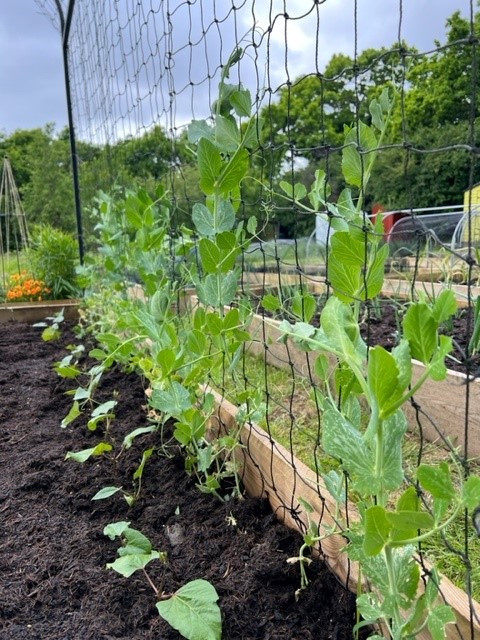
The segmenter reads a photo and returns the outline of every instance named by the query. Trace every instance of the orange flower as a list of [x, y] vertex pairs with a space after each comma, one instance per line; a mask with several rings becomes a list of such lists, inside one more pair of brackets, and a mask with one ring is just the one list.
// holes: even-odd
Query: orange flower
[[9, 280], [9, 286], [5, 296], [8, 301], [40, 301], [46, 297], [50, 292], [43, 281], [34, 279], [33, 277], [30, 277], [26, 271], [22, 271], [21, 273], [12, 275]]

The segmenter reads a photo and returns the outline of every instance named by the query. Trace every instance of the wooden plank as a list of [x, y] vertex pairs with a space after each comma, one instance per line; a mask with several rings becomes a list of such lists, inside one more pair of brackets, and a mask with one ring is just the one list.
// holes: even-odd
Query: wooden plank
[[[467, 375], [449, 370], [446, 379], [442, 381], [427, 380], [415, 396], [415, 401], [422, 411], [418, 415], [413, 405], [408, 402], [404, 407], [410, 429], [417, 432], [421, 426], [424, 437], [431, 442], [442, 442], [442, 438], [447, 439], [455, 446], [465, 453], [466, 435], [466, 417], [468, 408], [468, 430], [467, 453], [468, 457], [480, 457], [480, 379], [470, 380], [468, 386], [468, 406], [467, 402]], [[262, 316], [256, 314], [251, 322], [250, 329], [252, 339], [247, 348], [249, 352], [265, 358], [268, 364], [280, 368], [311, 378], [311, 367], [318, 353], [314, 352], [307, 354], [290, 341], [286, 344], [277, 341], [281, 334], [278, 328], [279, 322], [269, 319], [265, 322]], [[420, 362], [412, 360], [414, 382], [419, 379], [425, 368]]]
[[[458, 372], [449, 371], [445, 380], [435, 381], [429, 378], [415, 395], [414, 400], [419, 406], [422, 414], [418, 416], [421, 425], [417, 425], [417, 412], [413, 404], [407, 403], [404, 408], [411, 429], [416, 431], [421, 428], [424, 436], [431, 442], [440, 441], [444, 438], [449, 440], [454, 447], [459, 447], [460, 451], [470, 457], [480, 457], [480, 378], [468, 381], [468, 406], [467, 402], [467, 375]], [[424, 371], [426, 366], [416, 360], [412, 360], [413, 370], [413, 381], [417, 381]], [[468, 434], [464, 433], [468, 425]]]
[[[444, 289], [451, 289], [455, 294], [459, 308], [465, 308], [469, 306], [469, 289], [466, 285], [452, 284], [448, 284], [436, 282], [417, 282], [413, 284], [405, 280], [401, 280], [393, 278], [386, 278], [384, 284], [382, 291], [382, 295], [403, 299], [410, 299], [412, 294], [412, 289], [416, 293], [425, 294], [434, 300]], [[480, 287], [473, 285], [470, 289], [470, 304], [472, 304], [480, 294]]]
[[56, 315], [63, 307], [65, 319], [72, 320], [78, 319], [78, 300], [69, 299], [68, 300], [36, 302], [36, 303], [29, 302], [10, 304], [0, 304], [0, 324], [11, 321], [33, 323], [43, 321], [48, 317]]
[[[286, 525], [303, 533], [307, 520], [298, 498], [306, 499], [314, 509], [313, 520], [319, 524], [320, 535], [325, 535], [337, 521], [337, 504], [319, 477], [285, 448], [274, 440], [259, 426], [249, 423], [242, 428], [240, 436], [244, 448], [240, 450], [240, 461], [244, 486], [249, 495], [267, 498], [274, 513]], [[470, 639], [470, 618], [473, 614], [474, 638], [480, 638], [480, 604], [468, 598], [465, 592], [454, 585], [442, 575], [441, 580], [441, 592], [444, 599], [455, 610], [457, 625], [447, 625], [447, 640]], [[337, 533], [325, 539], [318, 551], [329, 567], [347, 587], [356, 592], [358, 584], [359, 569], [357, 563], [351, 562], [343, 550], [346, 540]], [[205, 387], [216, 399], [216, 430], [233, 430], [237, 428], [235, 420], [237, 408], [213, 390]], [[347, 506], [349, 518], [353, 521], [359, 517], [355, 505], [349, 502]], [[417, 636], [418, 640], [431, 640], [430, 634], [425, 631]], [[431, 568], [426, 562], [427, 570]]]

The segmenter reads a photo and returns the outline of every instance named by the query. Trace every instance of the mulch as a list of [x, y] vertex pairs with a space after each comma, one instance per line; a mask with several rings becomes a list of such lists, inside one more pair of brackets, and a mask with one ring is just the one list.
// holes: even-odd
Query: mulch
[[[70, 326], [63, 327], [60, 341], [45, 343], [40, 339], [40, 329], [12, 322], [0, 325], [0, 640], [105, 640], [176, 639], [180, 637], [157, 613], [154, 593], [140, 571], [127, 580], [104, 566], [115, 559], [118, 545], [102, 534], [106, 524], [125, 519], [150, 538], [155, 548], [168, 553], [167, 563], [153, 562], [149, 571], [154, 582], [165, 592], [172, 592], [190, 580], [202, 577], [212, 582], [220, 596], [224, 640], [343, 640], [351, 637], [355, 616], [355, 600], [319, 560], [309, 566], [310, 585], [297, 602], [294, 594], [300, 583], [298, 566], [286, 563], [288, 558], [297, 555], [302, 538], [279, 523], [265, 501], [250, 498], [224, 503], [200, 492], [185, 471], [183, 460], [175, 448], [168, 448], [168, 457], [161, 452], [161, 434], [143, 436], [115, 463], [105, 459], [91, 459], [83, 464], [64, 459], [67, 452], [93, 447], [101, 438], [99, 431], [89, 432], [83, 416], [63, 430], [59, 425], [71, 406], [72, 398], [65, 393], [73, 384], [58, 377], [51, 365], [67, 354], [66, 345], [80, 342]], [[113, 369], [103, 376], [96, 400], [103, 401], [116, 397], [118, 404], [112, 428], [117, 442], [137, 427], [147, 426], [144, 389], [140, 377]], [[91, 501], [92, 496], [103, 486], [116, 485], [131, 488], [131, 476], [147, 446], [159, 446], [158, 452], [147, 463], [140, 497], [131, 509], [119, 493], [104, 501]]]

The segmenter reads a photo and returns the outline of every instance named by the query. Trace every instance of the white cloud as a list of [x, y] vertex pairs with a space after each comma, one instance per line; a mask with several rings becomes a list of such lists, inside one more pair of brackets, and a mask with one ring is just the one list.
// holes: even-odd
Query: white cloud
[[[225, 62], [238, 40], [252, 28], [255, 21], [259, 31], [247, 47], [247, 56], [242, 60], [240, 75], [242, 82], [250, 87], [254, 94], [262, 92], [267, 83], [273, 92], [288, 79], [293, 80], [299, 75], [323, 70], [334, 53], [342, 52], [350, 56], [368, 47], [379, 48], [397, 42], [400, 23], [401, 37], [421, 50], [432, 50], [435, 39], [444, 40], [445, 21], [457, 8], [465, 16], [469, 16], [470, 0], [328, 0], [321, 3], [310, 0], [192, 0], [188, 3], [183, 0], [150, 0], [149, 3], [76, 0], [72, 33], [78, 20], [90, 15], [85, 27], [85, 37], [95, 36], [87, 44], [88, 63], [82, 71], [87, 87], [81, 103], [78, 94], [83, 88], [81, 74], [76, 76], [78, 107], [94, 118], [111, 118], [111, 131], [102, 130], [107, 137], [120, 132], [134, 132], [156, 120], [167, 126], [187, 122], [192, 116], [205, 117], [210, 102], [215, 99], [220, 63]], [[66, 114], [60, 36], [45, 16], [40, 14], [34, 0], [16, 0], [3, 3], [0, 19], [0, 47], [2, 99], [0, 129], [30, 128], [54, 121], [60, 127], [66, 123]], [[110, 41], [122, 39], [124, 51], [110, 49], [108, 40], [96, 58], [95, 38], [103, 40], [102, 29], [108, 28]], [[126, 19], [125, 10], [133, 12], [131, 23]], [[128, 64], [122, 69], [122, 55]], [[76, 47], [85, 46], [79, 40]], [[169, 114], [171, 103], [174, 111]]]

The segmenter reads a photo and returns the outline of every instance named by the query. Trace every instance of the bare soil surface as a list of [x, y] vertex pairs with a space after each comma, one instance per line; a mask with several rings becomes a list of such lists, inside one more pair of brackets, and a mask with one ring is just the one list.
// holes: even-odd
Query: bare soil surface
[[[371, 308], [368, 314], [365, 310], [361, 319], [360, 331], [363, 338], [369, 345], [381, 345], [389, 351], [398, 344], [401, 326], [401, 318], [407, 307], [401, 304], [397, 304], [388, 299], [384, 300], [379, 299], [376, 307]], [[466, 353], [470, 337], [474, 328], [473, 314], [465, 309], [459, 310], [451, 322], [444, 325], [440, 330], [446, 335], [450, 335], [453, 339], [453, 350], [446, 360], [446, 366], [451, 370], [467, 374], [467, 362]], [[480, 377], [480, 355], [476, 354], [468, 358], [468, 373], [474, 377]], [[273, 315], [261, 307], [261, 298], [253, 297], [253, 301], [258, 313], [264, 314], [269, 317], [283, 318], [279, 312]], [[317, 315], [311, 321], [314, 326], [319, 326], [321, 316]], [[287, 317], [290, 321], [292, 317]]]
[[[297, 555], [301, 538], [278, 522], [265, 501], [254, 499], [225, 503], [200, 493], [186, 473], [178, 451], [170, 450], [171, 458], [156, 453], [147, 463], [140, 499], [130, 509], [120, 494], [103, 501], [92, 502], [91, 497], [103, 486], [120, 485], [130, 489], [132, 475], [146, 446], [160, 445], [159, 435], [138, 437], [137, 442], [115, 465], [106, 459], [92, 459], [82, 464], [64, 460], [66, 453], [95, 446], [103, 434], [88, 431], [83, 416], [64, 430], [59, 425], [71, 405], [71, 397], [64, 392], [75, 384], [59, 379], [51, 365], [66, 354], [66, 345], [79, 342], [69, 327], [64, 327], [60, 341], [44, 343], [38, 328], [12, 322], [0, 326], [0, 640], [102, 640], [179, 639], [180, 635], [159, 617], [155, 605], [155, 594], [139, 571], [128, 580], [104, 567], [115, 559], [118, 545], [102, 534], [106, 524], [123, 519], [149, 537], [156, 549], [168, 552], [167, 564], [151, 563], [151, 577], [164, 592], [172, 592], [190, 580], [202, 577], [212, 582], [219, 594], [225, 640], [314, 640], [351, 638], [355, 615], [354, 599], [321, 562], [314, 561], [309, 568], [311, 585], [296, 603], [294, 594], [299, 585], [299, 567], [287, 563], [287, 558]], [[112, 368], [103, 379], [96, 399], [106, 401], [117, 395], [116, 418], [112, 426], [118, 443], [135, 428], [147, 425], [144, 390], [140, 378]]]

